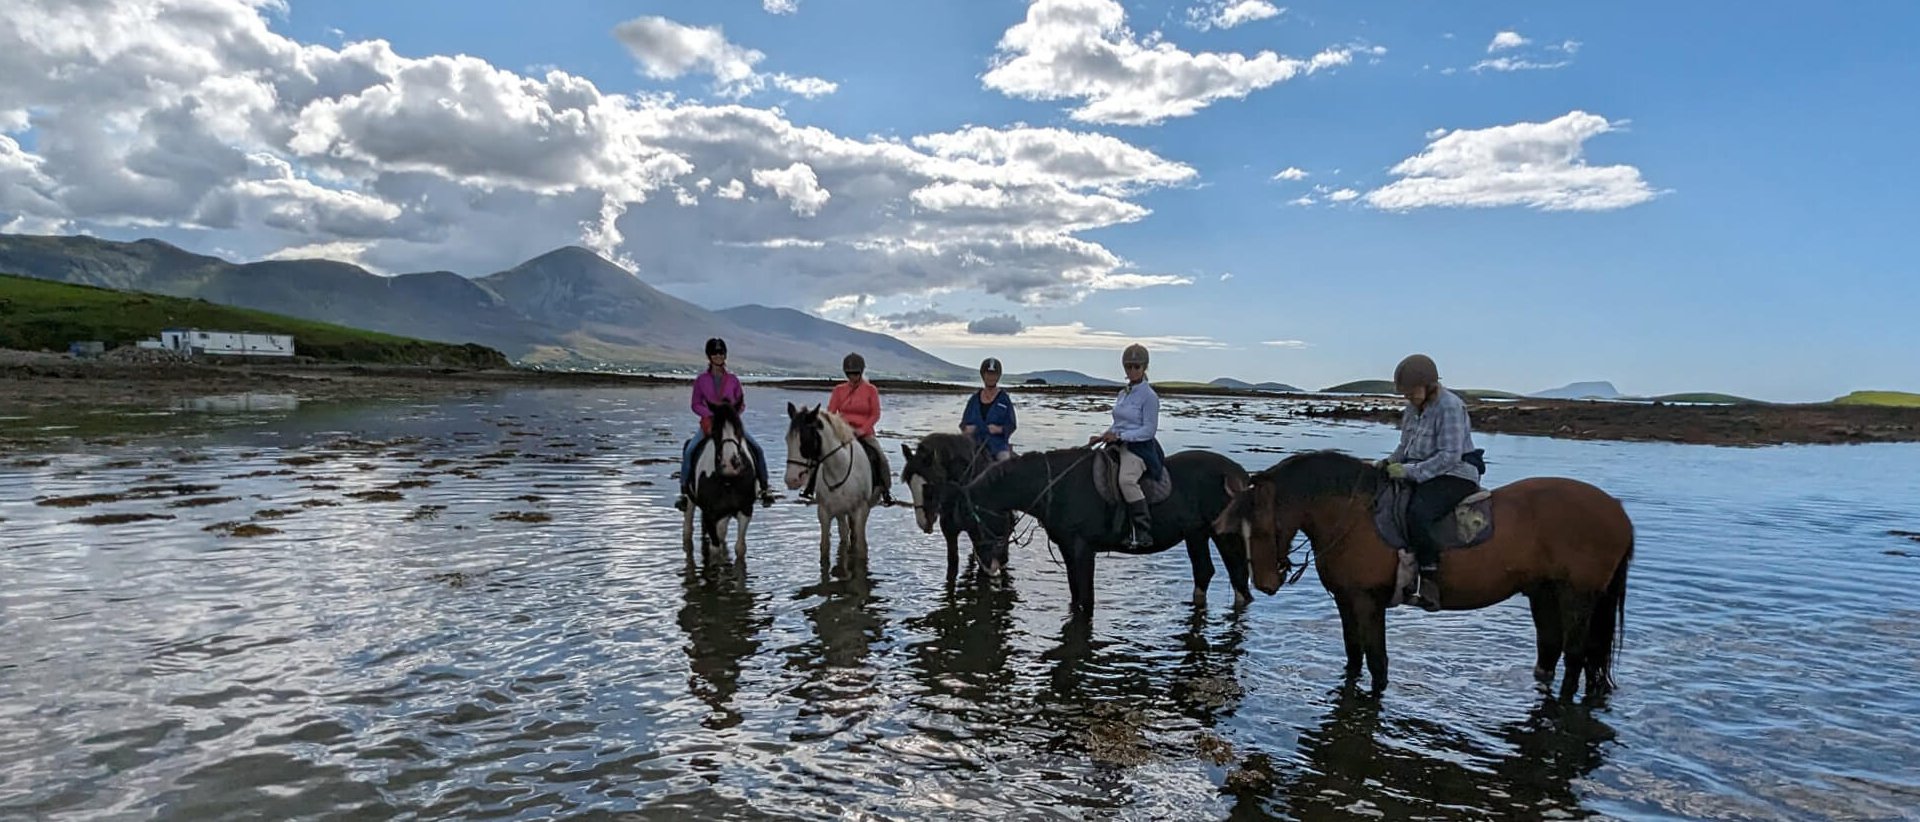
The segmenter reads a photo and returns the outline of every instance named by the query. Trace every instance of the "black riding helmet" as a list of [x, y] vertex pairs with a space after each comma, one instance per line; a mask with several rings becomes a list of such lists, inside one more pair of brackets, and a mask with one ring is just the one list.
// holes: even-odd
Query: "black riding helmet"
[[715, 337], [707, 340], [705, 344], [705, 354], [710, 357], [717, 354], [722, 355], [727, 355], [727, 346], [725, 342], [722, 338]]
[[991, 373], [998, 374], [1002, 373], [1002, 364], [997, 358], [989, 357], [982, 361], [980, 368], [981, 373]]
[[863, 357], [858, 353], [850, 353], [843, 359], [843, 372], [848, 373], [857, 374], [864, 373], [865, 369], [865, 362]]

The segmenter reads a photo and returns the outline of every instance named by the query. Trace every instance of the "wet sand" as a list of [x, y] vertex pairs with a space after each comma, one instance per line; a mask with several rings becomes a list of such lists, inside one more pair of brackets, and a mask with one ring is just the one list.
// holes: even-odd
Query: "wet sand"
[[[402, 398], [505, 388], [648, 386], [687, 383], [691, 378], [514, 369], [473, 370], [361, 365], [260, 365], [146, 364], [77, 360], [54, 354], [0, 350], [0, 408], [27, 410], [76, 406], [150, 406], [190, 398], [239, 393], [290, 394], [307, 401], [379, 397]], [[1920, 442], [1920, 409], [1821, 404], [1712, 406], [1528, 400], [1519, 402], [1469, 401], [1475, 431], [1575, 439], [1643, 441], [1742, 446], [1892, 442]], [[1397, 401], [1386, 398], [1275, 394], [1219, 388], [1162, 389], [1162, 395], [1258, 400], [1291, 400], [1278, 415], [1395, 424], [1400, 416]], [[964, 394], [972, 387], [920, 381], [879, 379], [874, 382], [883, 392]], [[1109, 397], [1114, 389], [1106, 387], [1008, 385], [1018, 395]], [[829, 390], [834, 380], [753, 381], [755, 386]], [[1248, 408], [1249, 415], [1274, 416], [1265, 409]]]

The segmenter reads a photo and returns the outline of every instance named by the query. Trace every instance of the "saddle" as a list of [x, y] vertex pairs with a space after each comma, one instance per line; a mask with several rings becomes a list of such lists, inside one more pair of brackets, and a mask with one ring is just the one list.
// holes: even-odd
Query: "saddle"
[[[1119, 477], [1120, 454], [1123, 449], [1118, 447], [1108, 447], [1096, 452], [1092, 467], [1094, 485], [1103, 502], [1111, 506], [1123, 506], [1123, 497], [1120, 492]], [[1159, 477], [1143, 476], [1141, 480], [1141, 488], [1149, 505], [1162, 503], [1171, 496], [1173, 485], [1170, 471], [1163, 467]]]
[[[1398, 561], [1394, 594], [1388, 604], [1391, 608], [1404, 604], [1418, 572], [1413, 551], [1407, 537], [1408, 529], [1407, 512], [1414, 488], [1410, 483], [1390, 482], [1384, 484], [1374, 500], [1374, 523], [1383, 541], [1396, 550]], [[1494, 535], [1492, 491], [1483, 488], [1463, 498], [1452, 511], [1429, 526], [1432, 539], [1442, 552], [1471, 547], [1484, 543]]]

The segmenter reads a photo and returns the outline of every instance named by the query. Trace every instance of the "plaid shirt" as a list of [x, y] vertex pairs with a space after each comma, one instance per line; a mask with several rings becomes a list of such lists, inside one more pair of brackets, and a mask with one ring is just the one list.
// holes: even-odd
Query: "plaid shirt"
[[1406, 463], [1409, 480], [1423, 482], [1442, 476], [1454, 476], [1478, 483], [1479, 475], [1475, 468], [1462, 461], [1461, 456], [1474, 449], [1471, 438], [1469, 417], [1465, 404], [1456, 394], [1443, 388], [1429, 402], [1424, 410], [1418, 410], [1410, 405], [1404, 410], [1400, 425], [1402, 434], [1400, 443], [1389, 458], [1390, 462]]

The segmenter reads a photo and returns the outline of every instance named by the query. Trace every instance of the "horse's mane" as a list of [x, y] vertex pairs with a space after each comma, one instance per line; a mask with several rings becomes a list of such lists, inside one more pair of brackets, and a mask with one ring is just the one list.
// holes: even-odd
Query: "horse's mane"
[[712, 413], [710, 428], [714, 433], [716, 439], [726, 427], [731, 426], [736, 433], [744, 437], [745, 433], [744, 422], [730, 403], [722, 402], [709, 406]]
[[842, 441], [850, 441], [856, 439], [857, 435], [850, 424], [837, 413], [822, 409], [817, 413], [832, 428], [835, 435]]
[[1385, 475], [1369, 462], [1337, 451], [1319, 450], [1294, 454], [1255, 475], [1255, 481], [1273, 485], [1288, 497], [1311, 498], [1336, 495], [1345, 496], [1364, 493], [1370, 496], [1377, 491]]
[[1076, 460], [1082, 455], [1091, 452], [1087, 446], [1045, 451], [1031, 451], [1019, 454], [1010, 459], [993, 463], [978, 475], [972, 482], [976, 484], [987, 485], [999, 481], [1005, 474], [1021, 470], [1037, 462], [1049, 462], [1054, 458], [1073, 456]]

